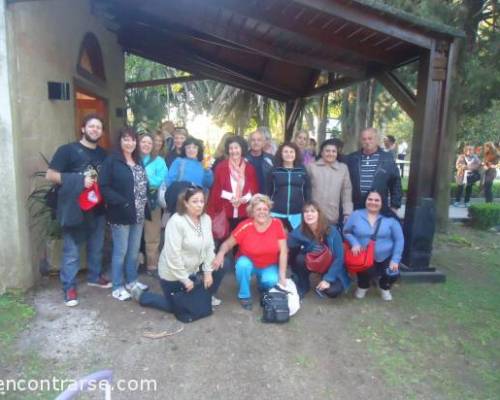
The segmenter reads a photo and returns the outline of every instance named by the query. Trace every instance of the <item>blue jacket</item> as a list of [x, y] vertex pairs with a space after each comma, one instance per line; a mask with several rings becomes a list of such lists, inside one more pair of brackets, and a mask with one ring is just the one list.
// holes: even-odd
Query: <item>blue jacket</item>
[[183, 157], [178, 157], [172, 163], [167, 176], [167, 186], [176, 181], [186, 181], [207, 189], [211, 187], [213, 183], [213, 174], [211, 170], [203, 168], [201, 162], [196, 159], [185, 158]]
[[[349, 288], [351, 281], [344, 267], [344, 255], [341, 235], [335, 225], [330, 225], [330, 232], [325, 241], [325, 242], [331, 250], [334, 257], [333, 261], [327, 272], [323, 275], [322, 279], [330, 283], [334, 282], [338, 279], [342, 284], [345, 290]], [[307, 253], [313, 251], [319, 244], [318, 242], [310, 238], [303, 233], [300, 226], [289, 233], [287, 241], [289, 249], [300, 248], [302, 253]]]
[[150, 189], [158, 189], [165, 180], [167, 175], [168, 171], [165, 161], [161, 156], [157, 156], [152, 161], [150, 155], [148, 155], [143, 158], [143, 163], [145, 167], [147, 177]]
[[[390, 257], [393, 262], [400, 263], [404, 245], [404, 238], [400, 222], [391, 217], [386, 217], [379, 214], [377, 221], [381, 219], [380, 225], [375, 244], [375, 258], [378, 263]], [[368, 214], [366, 209], [353, 211], [344, 227], [344, 236], [352, 246], [359, 245], [362, 247], [366, 247], [375, 228], [371, 226], [368, 220]]]
[[304, 167], [302, 166], [289, 169], [281, 167], [274, 167], [270, 172], [268, 176], [267, 189], [267, 193], [273, 201], [274, 204], [272, 210], [274, 212], [287, 215], [301, 213], [304, 202], [310, 200], [310, 181], [307, 173]]

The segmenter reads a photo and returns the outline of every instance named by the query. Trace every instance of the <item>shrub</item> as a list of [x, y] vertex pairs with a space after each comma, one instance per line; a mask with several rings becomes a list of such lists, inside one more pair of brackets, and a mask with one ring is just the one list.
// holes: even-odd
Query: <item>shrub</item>
[[486, 203], [482, 204], [474, 204], [469, 207], [469, 214], [471, 218], [470, 224], [477, 228], [483, 229], [487, 229], [494, 226], [500, 225], [500, 203]]

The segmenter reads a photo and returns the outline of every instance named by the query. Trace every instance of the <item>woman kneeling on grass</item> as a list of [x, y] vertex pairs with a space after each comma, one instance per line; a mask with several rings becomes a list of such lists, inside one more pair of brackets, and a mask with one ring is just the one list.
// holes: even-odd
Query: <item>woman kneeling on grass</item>
[[381, 194], [376, 191], [370, 191], [367, 196], [364, 209], [354, 211], [349, 218], [344, 228], [344, 236], [351, 246], [352, 254], [358, 254], [370, 241], [372, 236], [376, 231], [373, 267], [357, 273], [358, 287], [354, 296], [359, 299], [364, 298], [373, 278], [379, 278], [378, 285], [382, 299], [388, 301], [392, 300], [390, 289], [392, 284], [396, 281], [404, 245], [404, 238], [400, 222], [392, 216], [384, 216], [380, 212], [383, 207]]
[[212, 294], [212, 306], [220, 305], [221, 301], [214, 296], [223, 278], [224, 270], [218, 265], [212, 268], [212, 262], [215, 256], [211, 220], [204, 210], [205, 206], [205, 199], [203, 188], [193, 186], [180, 193], [177, 205], [177, 212], [169, 219], [165, 231], [165, 243], [161, 253], [158, 267], [161, 287], [163, 291], [163, 295], [146, 292], [137, 289], [132, 291], [132, 296], [143, 306], [151, 307], [172, 313], [172, 294], [182, 290], [191, 291], [202, 270], [204, 288]]
[[240, 246], [235, 267], [239, 291], [238, 295], [241, 305], [244, 309], [251, 310], [252, 304], [250, 285], [252, 275], [256, 275], [260, 290], [266, 290], [271, 288], [279, 282], [281, 286], [286, 287], [287, 250], [286, 239], [286, 233], [280, 220], [276, 218], [272, 218], [270, 214], [272, 202], [267, 195], [256, 194], [251, 199], [247, 208], [247, 212], [250, 217], [239, 224], [234, 230], [229, 237], [221, 246], [213, 264], [215, 268], [221, 266], [224, 259], [224, 255], [236, 245]]
[[293, 273], [292, 277], [297, 285], [299, 295], [302, 299], [310, 288], [310, 284], [309, 280], [311, 271], [307, 268], [306, 255], [311, 252], [314, 252], [326, 246], [331, 253], [333, 258], [325, 273], [322, 275], [321, 280], [316, 287], [316, 292], [321, 296], [336, 297], [349, 288], [350, 284], [350, 280], [344, 267], [344, 255], [341, 236], [336, 226], [327, 222], [326, 218], [316, 202], [306, 202], [303, 207], [302, 225], [290, 232], [288, 239], [288, 245], [290, 250], [291, 264]]

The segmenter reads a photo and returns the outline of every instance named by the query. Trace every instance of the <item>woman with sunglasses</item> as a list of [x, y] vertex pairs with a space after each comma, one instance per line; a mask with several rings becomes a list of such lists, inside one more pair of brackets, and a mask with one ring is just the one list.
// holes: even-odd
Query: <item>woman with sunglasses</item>
[[155, 308], [172, 313], [172, 293], [182, 290], [189, 292], [194, 286], [197, 281], [201, 279], [205, 288], [212, 294], [212, 306], [218, 305], [222, 302], [214, 296], [222, 280], [224, 273], [224, 269], [212, 265], [215, 257], [211, 223], [211, 219], [205, 212], [205, 196], [202, 188], [193, 186], [186, 189], [180, 194], [177, 206], [177, 212], [169, 219], [165, 231], [165, 243], [161, 253], [158, 268], [163, 295], [141, 291], [139, 287], [132, 291], [132, 296], [143, 306]]

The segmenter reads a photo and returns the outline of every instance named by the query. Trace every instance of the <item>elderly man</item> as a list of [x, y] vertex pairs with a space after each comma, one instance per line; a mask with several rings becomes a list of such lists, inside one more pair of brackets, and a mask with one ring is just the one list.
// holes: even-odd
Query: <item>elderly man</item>
[[250, 134], [249, 139], [249, 144], [250, 150], [246, 157], [248, 162], [255, 168], [259, 187], [259, 193], [265, 194], [267, 178], [273, 166], [273, 157], [269, 154], [264, 152], [265, 138], [263, 134], [259, 129]]
[[385, 208], [390, 207], [395, 213], [401, 205], [402, 190], [400, 174], [392, 154], [384, 151], [379, 147], [380, 139], [378, 131], [374, 128], [367, 128], [361, 132], [361, 150], [355, 152], [348, 155], [345, 161], [348, 167], [352, 184], [352, 190], [354, 209], [364, 208], [366, 196], [370, 190], [375, 190], [381, 193]]

